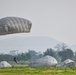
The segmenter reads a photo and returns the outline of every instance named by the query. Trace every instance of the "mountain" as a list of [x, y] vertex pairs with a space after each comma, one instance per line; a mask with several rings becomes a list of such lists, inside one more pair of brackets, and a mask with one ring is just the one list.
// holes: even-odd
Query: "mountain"
[[34, 50], [43, 52], [44, 51], [48, 48], [52, 48], [57, 44], [60, 42], [52, 38], [48, 37], [22, 37], [24, 36], [20, 37], [16, 36], [17, 37], [13, 37], [4, 39], [0, 39], [0, 53], [6, 53], [12, 50], [18, 50], [20, 52], [24, 52], [30, 49], [30, 50]]

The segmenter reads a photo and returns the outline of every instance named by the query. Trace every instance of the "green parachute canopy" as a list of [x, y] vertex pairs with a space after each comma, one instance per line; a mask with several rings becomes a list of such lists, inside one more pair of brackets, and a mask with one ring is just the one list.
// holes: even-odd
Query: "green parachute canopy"
[[17, 33], [26, 33], [30, 32], [32, 24], [31, 21], [28, 20], [23, 18], [15, 17], [7, 17], [0, 19], [0, 35], [3, 35]]

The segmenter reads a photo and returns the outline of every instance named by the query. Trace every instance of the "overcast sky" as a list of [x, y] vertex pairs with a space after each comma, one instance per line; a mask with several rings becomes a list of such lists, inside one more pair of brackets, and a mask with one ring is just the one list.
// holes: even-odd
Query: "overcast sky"
[[[13, 35], [16, 36], [46, 36], [51, 37], [59, 41], [72, 45], [72, 44], [76, 44], [76, 0], [0, 0], [0, 18], [6, 17], [9, 16], [22, 17], [26, 19], [29, 19], [32, 23], [32, 28], [30, 33], [28, 34], [23, 34]], [[6, 37], [5, 35], [4, 39]], [[12, 34], [11, 36], [13, 36]], [[9, 35], [8, 37], [10, 37]]]

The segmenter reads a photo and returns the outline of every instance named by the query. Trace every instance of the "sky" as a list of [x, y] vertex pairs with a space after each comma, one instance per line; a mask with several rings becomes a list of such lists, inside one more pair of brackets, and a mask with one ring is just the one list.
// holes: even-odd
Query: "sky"
[[1, 37], [3, 38], [17, 36], [46, 36], [51, 37], [61, 42], [63, 42], [67, 44], [72, 45], [76, 44], [76, 0], [0, 0], [0, 18], [11, 16], [11, 17], [15, 16], [13, 17], [21, 17], [29, 20], [33, 23], [32, 24], [31, 32], [26, 34], [27, 33], [23, 34], [12, 35], [4, 36], [0, 36], [1, 39]]

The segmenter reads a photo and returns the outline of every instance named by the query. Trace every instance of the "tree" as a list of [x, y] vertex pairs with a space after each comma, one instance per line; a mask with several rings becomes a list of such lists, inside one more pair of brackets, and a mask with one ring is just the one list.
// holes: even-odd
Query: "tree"
[[59, 51], [61, 50], [61, 44], [59, 42], [55, 47], [56, 50]]
[[19, 61], [24, 60], [26, 61], [27, 60], [31, 61], [30, 60], [32, 61], [35, 60], [43, 55], [37, 53], [37, 52], [33, 50], [29, 50], [28, 52], [19, 54], [16, 56]]
[[16, 56], [18, 60], [18, 61], [25, 60], [25, 61], [30, 59], [31, 57], [31, 55], [27, 52], [28, 53], [23, 53], [19, 54]]
[[66, 44], [62, 43], [61, 46], [61, 50], [66, 50], [67, 48]]
[[33, 50], [29, 50], [28, 53], [30, 54], [31, 58], [30, 57], [31, 61], [32, 61], [37, 59], [38, 57], [38, 53], [37, 52]]
[[73, 59], [76, 63], [76, 52], [75, 50]]
[[55, 46], [55, 47], [57, 51], [61, 51], [67, 49], [67, 45], [63, 43], [60, 43]]
[[32, 56], [36, 55], [37, 53], [37, 52], [33, 50], [29, 50], [28, 53]]
[[49, 49], [48, 49], [44, 52], [44, 56], [49, 55], [55, 57], [55, 51], [51, 48]]
[[0, 61], [5, 61], [3, 60], [8, 61], [13, 61], [14, 56], [5, 54], [1, 54], [0, 57]]
[[59, 56], [61, 56], [62, 60], [60, 61], [63, 61], [67, 59], [73, 59], [73, 55], [74, 55], [73, 51], [70, 49], [66, 49], [58, 52]]

